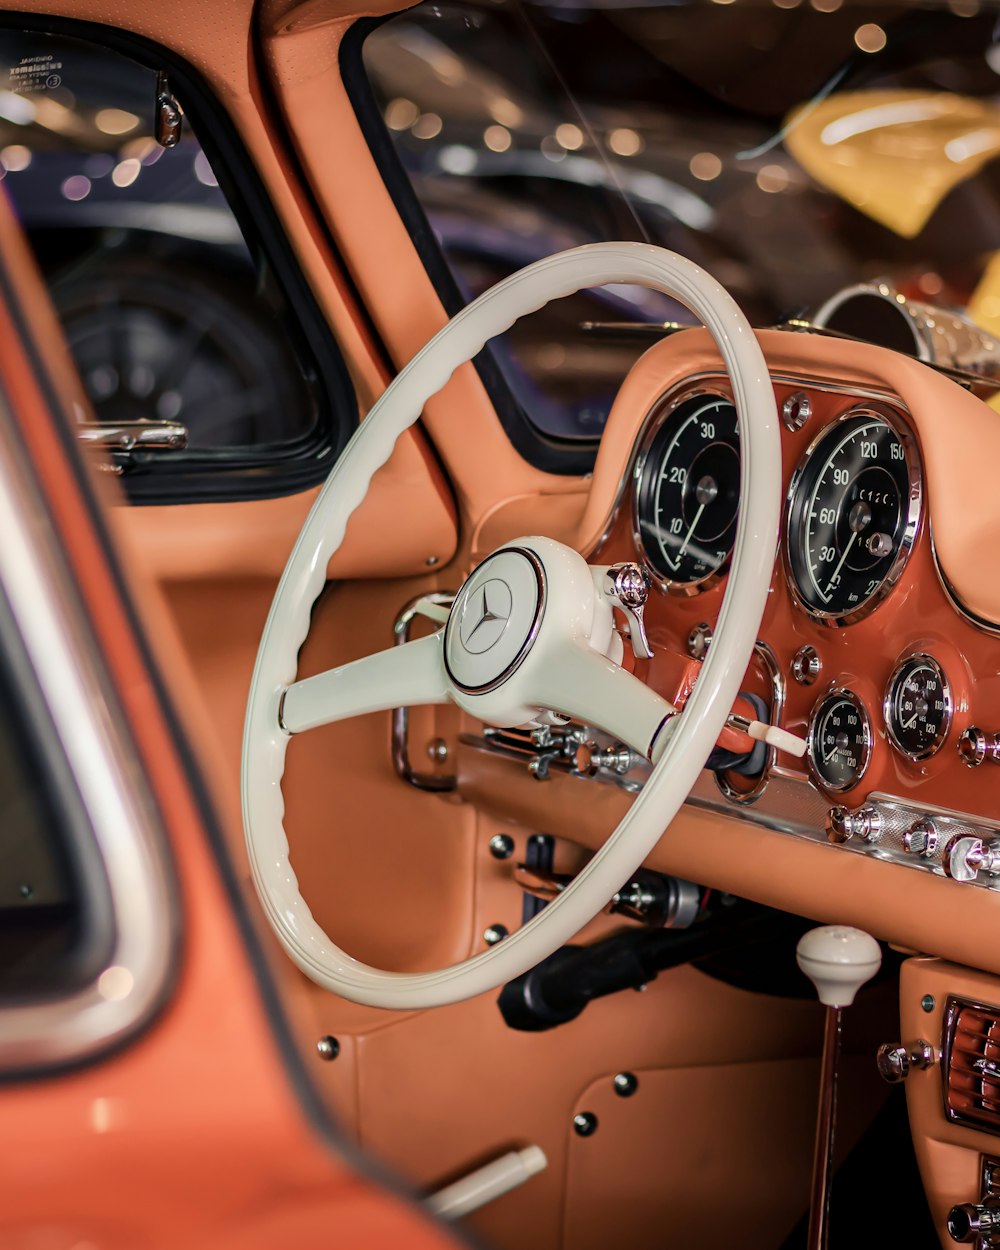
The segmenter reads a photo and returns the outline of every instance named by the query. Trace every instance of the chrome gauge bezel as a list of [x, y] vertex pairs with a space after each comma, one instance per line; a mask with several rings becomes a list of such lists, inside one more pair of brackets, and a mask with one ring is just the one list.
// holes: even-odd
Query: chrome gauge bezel
[[[905, 655], [894, 668], [888, 680], [883, 698], [882, 709], [887, 736], [893, 747], [905, 758], [914, 762], [919, 762], [930, 758], [941, 750], [948, 738], [953, 717], [954, 705], [949, 681], [940, 662], [927, 652], [917, 651]], [[896, 683], [906, 668], [915, 662], [934, 669], [941, 684], [945, 707], [940, 735], [928, 748], [919, 752], [911, 752], [899, 741], [894, 728], [893, 693]]]
[[[808, 722], [806, 740], [807, 744], [806, 761], [811, 780], [822, 790], [831, 793], [845, 793], [855, 788], [864, 779], [871, 761], [874, 738], [871, 718], [866, 706], [857, 694], [848, 687], [832, 686], [827, 689], [814, 705]], [[823, 776], [815, 762], [813, 744], [820, 709], [833, 698], [850, 703], [860, 715], [864, 731], [864, 754], [856, 777], [847, 784], [833, 785]]]
[[[917, 537], [923, 514], [922, 468], [916, 438], [895, 408], [879, 403], [865, 403], [847, 409], [819, 431], [802, 456], [793, 473], [786, 496], [782, 558], [786, 583], [792, 600], [800, 610], [813, 619], [828, 627], [837, 628], [857, 623], [871, 614], [886, 598], [898, 581], [906, 565]], [[909, 494], [905, 527], [894, 559], [878, 587], [861, 603], [845, 611], [829, 612], [815, 607], [807, 601], [798, 586], [792, 552], [792, 515], [801, 482], [817, 450], [838, 426], [860, 418], [869, 418], [882, 422], [896, 435], [903, 447]]]
[[689, 598], [705, 592], [718, 585], [729, 572], [733, 548], [717, 568], [701, 578], [686, 582], [664, 578], [650, 560], [640, 529], [639, 509], [641, 497], [642, 477], [653, 444], [661, 428], [674, 414], [680, 406], [698, 398], [718, 399], [730, 404], [735, 403], [732, 391], [713, 381], [713, 385], [700, 385], [682, 386], [659, 400], [651, 409], [640, 438], [631, 476], [631, 529], [634, 548], [641, 564], [652, 584], [668, 595]]

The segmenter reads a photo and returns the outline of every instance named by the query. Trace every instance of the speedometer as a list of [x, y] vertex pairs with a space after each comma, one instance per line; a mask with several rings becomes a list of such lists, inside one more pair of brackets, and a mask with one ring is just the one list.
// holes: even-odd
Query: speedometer
[[682, 401], [654, 431], [636, 467], [636, 530], [647, 566], [664, 588], [693, 594], [717, 574], [728, 559], [734, 539], [740, 487], [740, 456], [736, 409], [729, 399], [713, 394], [699, 394]]
[[855, 409], [824, 431], [807, 453], [792, 481], [788, 519], [787, 552], [793, 584], [800, 602], [812, 615], [832, 623], [851, 623], [873, 608], [897, 579], [914, 540], [920, 509], [920, 478], [913, 438], [877, 411]]

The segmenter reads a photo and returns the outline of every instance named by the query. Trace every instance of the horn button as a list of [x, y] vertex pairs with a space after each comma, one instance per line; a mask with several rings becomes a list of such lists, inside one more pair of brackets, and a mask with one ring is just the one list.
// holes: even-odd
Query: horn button
[[462, 586], [452, 608], [445, 635], [444, 654], [448, 675], [457, 688], [468, 693], [480, 694], [497, 688], [517, 669], [529, 652], [537, 634], [545, 606], [545, 576], [542, 564], [534, 553], [524, 548], [502, 548], [483, 561]]

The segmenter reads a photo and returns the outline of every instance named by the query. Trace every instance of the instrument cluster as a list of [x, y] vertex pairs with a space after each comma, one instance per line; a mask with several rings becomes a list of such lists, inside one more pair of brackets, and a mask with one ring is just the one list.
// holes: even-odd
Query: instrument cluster
[[[783, 423], [786, 494], [775, 586], [786, 621], [772, 598], [761, 637], [794, 686], [811, 687], [822, 674], [827, 680], [797, 695], [797, 708], [784, 707], [786, 728], [790, 710], [808, 740], [806, 763], [811, 780], [831, 797], [854, 791], [865, 781], [877, 745], [885, 741], [905, 771], [930, 760], [950, 738], [955, 700], [942, 659], [927, 646], [918, 621], [893, 619], [890, 630], [879, 630], [873, 616], [903, 576], [923, 523], [923, 481], [918, 444], [901, 407], [888, 397], [789, 383], [775, 386]], [[695, 613], [701, 595], [709, 621], [719, 599], [734, 544], [740, 489], [740, 442], [736, 412], [724, 378], [710, 378], [683, 386], [664, 398], [647, 419], [632, 466], [631, 538], [649, 576], [681, 615]], [[779, 633], [795, 644], [794, 656], [782, 665], [780, 653]]]
[[[914, 541], [921, 512], [921, 473], [917, 448], [911, 433], [888, 408], [867, 404], [850, 406], [821, 431], [796, 466], [788, 493], [784, 541], [790, 587], [803, 611], [829, 624], [853, 624], [873, 609], [896, 581]], [[640, 552], [649, 574], [668, 593], [692, 595], [708, 587], [728, 566], [735, 535], [740, 483], [740, 448], [736, 409], [729, 397], [709, 390], [690, 393], [663, 407], [650, 423], [635, 465], [634, 524]], [[784, 404], [785, 419], [800, 428], [811, 409], [807, 395], [799, 393]]]

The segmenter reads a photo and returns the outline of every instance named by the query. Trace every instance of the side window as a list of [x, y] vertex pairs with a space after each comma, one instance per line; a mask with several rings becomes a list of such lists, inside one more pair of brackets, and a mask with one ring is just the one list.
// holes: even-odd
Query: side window
[[[80, 854], [91, 840], [58, 751], [45, 748], [45, 739], [52, 736], [38, 710], [27, 707], [26, 693], [0, 668], [0, 936], [0, 1003], [64, 994], [80, 988], [107, 960], [112, 935], [105, 920], [109, 913], [106, 884], [94, 868], [96, 854]], [[13, 633], [9, 627], [4, 631], [8, 643]]]
[[98, 428], [80, 430], [86, 440], [128, 450], [115, 455], [132, 498], [154, 502], [255, 497], [301, 489], [322, 479], [354, 424], [356, 411], [347, 375], [237, 138], [224, 116], [184, 69], [138, 59], [75, 37], [0, 28], [0, 177], [32, 244], [97, 418]]

